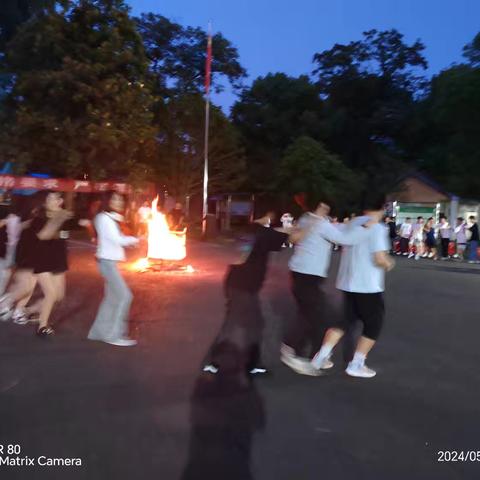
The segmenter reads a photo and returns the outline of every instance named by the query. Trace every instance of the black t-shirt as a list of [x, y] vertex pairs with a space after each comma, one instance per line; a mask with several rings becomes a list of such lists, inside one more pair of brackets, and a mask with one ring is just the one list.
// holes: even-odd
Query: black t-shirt
[[470, 227], [471, 236], [470, 240], [473, 241], [479, 241], [479, 235], [478, 224], [476, 223]]
[[396, 226], [395, 222], [391, 221], [389, 223], [388, 221], [389, 234], [390, 238], [395, 238], [397, 234], [396, 233]]
[[[37, 250], [35, 253], [34, 273], [41, 273], [45, 272], [60, 273], [64, 272], [68, 270], [66, 237], [68, 239], [68, 231], [75, 227], [75, 220], [67, 220], [61, 227], [54, 238], [47, 240], [36, 240]], [[31, 228], [35, 235], [39, 233], [47, 223], [48, 219], [44, 217], [37, 217], [32, 221]]]
[[271, 228], [255, 225], [255, 235], [253, 247], [247, 259], [243, 264], [235, 265], [230, 265], [226, 279], [226, 285], [227, 289], [230, 287], [254, 293], [258, 292], [262, 286], [266, 275], [269, 252], [274, 251], [279, 251], [288, 238], [287, 234], [279, 232]]

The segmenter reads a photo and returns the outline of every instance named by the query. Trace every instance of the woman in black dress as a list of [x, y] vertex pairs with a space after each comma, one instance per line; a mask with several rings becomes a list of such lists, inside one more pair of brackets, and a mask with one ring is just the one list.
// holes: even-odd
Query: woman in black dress
[[32, 221], [31, 228], [36, 237], [36, 247], [33, 272], [41, 288], [43, 295], [40, 311], [37, 335], [46, 336], [53, 334], [54, 330], [49, 325], [49, 319], [55, 304], [61, 301], [65, 294], [65, 273], [68, 269], [66, 239], [68, 238], [67, 221], [73, 217], [73, 213], [63, 209], [63, 198], [59, 192], [42, 192], [44, 200], [38, 214]]

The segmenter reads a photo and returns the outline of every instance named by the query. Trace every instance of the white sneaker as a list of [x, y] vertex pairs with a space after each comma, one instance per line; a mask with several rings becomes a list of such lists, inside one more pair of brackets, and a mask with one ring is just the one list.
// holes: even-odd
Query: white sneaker
[[108, 341], [104, 342], [112, 345], [126, 347], [133, 346], [137, 345], [138, 342], [136, 340], [128, 338], [120, 338], [120, 339]]
[[281, 361], [295, 372], [299, 374], [310, 376], [318, 376], [322, 375], [322, 370], [318, 370], [312, 366], [311, 362], [307, 359], [299, 357], [287, 355], [281, 355]]
[[373, 370], [369, 368], [364, 364], [361, 364], [350, 362], [347, 367], [346, 372], [349, 376], [357, 377], [362, 378], [371, 378], [375, 376], [377, 373]]
[[431, 251], [428, 255], [428, 258], [433, 258], [434, 255]]
[[327, 370], [333, 368], [334, 364], [330, 359], [326, 359], [323, 364], [321, 368], [321, 370]]
[[29, 323], [29, 320], [25, 312], [14, 312], [12, 317], [13, 319], [13, 323], [20, 325], [25, 325]]
[[7, 307], [4, 307], [0, 309], [0, 321], [6, 322], [10, 320], [12, 318], [13, 314], [13, 310]]
[[325, 370], [332, 368], [334, 365], [332, 361], [330, 359], [330, 355], [327, 357], [320, 358], [320, 357], [316, 355], [312, 360], [311, 363], [314, 369]]
[[248, 372], [253, 375], [262, 374], [267, 374], [268, 372], [266, 368], [260, 367], [254, 367]]
[[406, 256], [409, 254], [406, 252], [405, 252], [401, 255]]
[[212, 364], [208, 364], [203, 367], [203, 372], [206, 372], [214, 374], [218, 373], [218, 371], [219, 369]]
[[410, 258], [414, 257], [415, 254], [412, 252], [408, 255], [408, 258]]

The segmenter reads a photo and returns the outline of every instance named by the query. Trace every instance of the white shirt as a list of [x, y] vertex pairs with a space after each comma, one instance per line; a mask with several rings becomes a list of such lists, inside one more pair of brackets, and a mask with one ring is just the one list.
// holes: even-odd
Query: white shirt
[[13, 214], [9, 214], [6, 219], [6, 226], [8, 238], [7, 244], [11, 247], [15, 247], [18, 242], [21, 232], [21, 220], [19, 216]]
[[423, 239], [423, 234], [424, 224], [422, 223], [416, 223], [413, 225], [412, 234], [412, 238], [413, 240], [422, 241]]
[[467, 226], [464, 222], [462, 224], [458, 226], [455, 228], [456, 238], [458, 244], [466, 244], [467, 242], [466, 230]]
[[327, 220], [311, 213], [307, 213], [300, 218], [298, 222], [298, 227], [302, 229], [309, 229], [303, 239], [295, 245], [295, 251], [289, 263], [289, 267], [291, 271], [299, 273], [313, 275], [323, 277], [327, 277], [330, 264], [332, 248], [332, 244], [351, 245], [358, 242], [367, 236], [368, 229], [358, 226], [347, 229], [341, 229], [333, 225]]
[[293, 220], [294, 220], [293, 216], [287, 213], [285, 214], [283, 214], [280, 220], [282, 224], [283, 228], [291, 228], [293, 225]]
[[121, 261], [125, 260], [125, 253], [123, 247], [134, 245], [139, 241], [134, 237], [123, 235], [115, 219], [115, 214], [103, 212], [96, 215], [94, 222], [98, 237], [97, 252], [96, 254], [97, 258], [115, 261]]
[[439, 230], [440, 237], [443, 239], [450, 239], [451, 233], [451, 229], [447, 221], [444, 223], [439, 223], [437, 226]]
[[[387, 232], [383, 225], [375, 224], [371, 228], [367, 229], [368, 235], [360, 242], [353, 246], [343, 247], [342, 254], [336, 285], [341, 291], [360, 293], [376, 293], [384, 291], [384, 280], [385, 274], [384, 269], [376, 265], [374, 258], [375, 252], [387, 251], [390, 249]], [[370, 219], [364, 216], [358, 218], [351, 222], [354, 225], [361, 225]]]
[[400, 236], [403, 238], [410, 238], [412, 232], [413, 226], [412, 228], [412, 224], [407, 223], [403, 223], [400, 228]]

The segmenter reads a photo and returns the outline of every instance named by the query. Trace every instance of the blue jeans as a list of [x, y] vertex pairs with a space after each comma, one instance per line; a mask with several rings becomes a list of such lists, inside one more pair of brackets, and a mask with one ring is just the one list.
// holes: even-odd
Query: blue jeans
[[101, 273], [105, 280], [105, 290], [104, 297], [99, 309], [95, 320], [88, 334], [88, 338], [92, 340], [115, 340], [128, 337], [128, 315], [133, 297], [131, 292], [121, 275], [117, 266], [117, 262], [103, 259], [99, 259], [99, 268]]
[[469, 256], [468, 260], [471, 261], [476, 261], [478, 260], [477, 251], [478, 245], [478, 241], [474, 240], [471, 240], [469, 243], [469, 248], [470, 248], [469, 252]]

